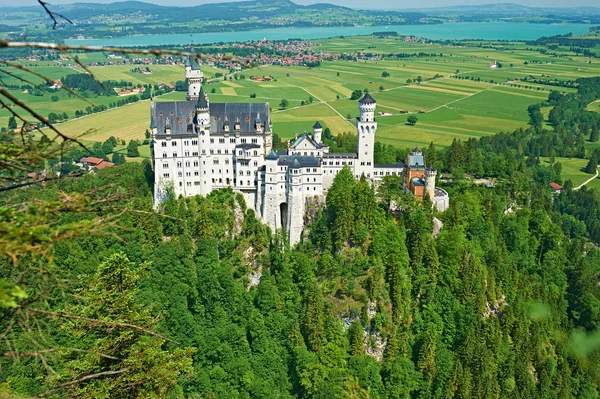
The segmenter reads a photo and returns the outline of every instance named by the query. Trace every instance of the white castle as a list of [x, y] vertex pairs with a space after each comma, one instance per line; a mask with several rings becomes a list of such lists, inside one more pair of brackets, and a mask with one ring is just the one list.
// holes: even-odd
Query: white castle
[[178, 196], [208, 195], [212, 190], [228, 187], [244, 195], [247, 204], [273, 230], [285, 229], [292, 245], [301, 240], [307, 199], [322, 198], [339, 172], [347, 164], [357, 179], [363, 176], [375, 183], [388, 175], [404, 176], [404, 189], [422, 198], [426, 193], [440, 211], [448, 208], [448, 194], [435, 186], [436, 170], [425, 167], [422, 153], [417, 148], [410, 154], [406, 168], [402, 163], [374, 165], [374, 141], [377, 125], [375, 118], [376, 101], [367, 93], [358, 102], [360, 115], [356, 120], [358, 138], [357, 151], [352, 153], [329, 152], [329, 146], [322, 142], [322, 127], [318, 121], [314, 124], [312, 134], [305, 133], [288, 143], [288, 148], [277, 152], [272, 149], [272, 128], [269, 103], [211, 103], [202, 87], [203, 76], [198, 59], [191, 56], [185, 61], [185, 71], [188, 90], [185, 101], [165, 102], [151, 102], [151, 157], [155, 177], [154, 190], [154, 206], [158, 207], [166, 198], [169, 188]]

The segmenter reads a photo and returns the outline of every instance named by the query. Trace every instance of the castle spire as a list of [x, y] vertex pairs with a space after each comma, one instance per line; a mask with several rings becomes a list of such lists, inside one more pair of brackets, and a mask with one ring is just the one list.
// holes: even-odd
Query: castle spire
[[196, 109], [198, 109], [205, 110], [209, 108], [209, 104], [208, 98], [204, 91], [202, 86], [201, 85], [200, 91], [196, 105]]

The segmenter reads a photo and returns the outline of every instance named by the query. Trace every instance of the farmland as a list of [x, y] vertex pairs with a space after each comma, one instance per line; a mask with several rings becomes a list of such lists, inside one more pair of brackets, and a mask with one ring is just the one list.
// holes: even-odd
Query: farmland
[[[361, 61], [328, 61], [314, 68], [267, 65], [241, 72], [247, 79], [234, 79], [232, 74], [229, 79], [215, 79], [205, 87], [211, 102], [269, 102], [272, 110], [273, 131], [286, 140], [309, 129], [317, 119], [334, 134], [354, 131], [354, 117], [358, 116], [357, 102], [348, 98], [354, 90], [368, 90], [377, 101], [379, 112], [386, 111], [387, 116], [378, 116], [377, 141], [400, 147], [424, 146], [432, 142], [440, 146], [447, 146], [454, 140], [493, 134], [502, 131], [508, 132], [528, 126], [527, 106], [545, 101], [551, 89], [568, 92], [574, 89], [527, 81], [540, 78], [566, 80], [600, 75], [600, 63], [568, 53], [567, 49], [557, 49], [558, 57], [526, 49], [525, 45], [517, 43], [493, 44], [469, 43], [470, 46], [402, 42], [396, 38], [355, 37], [317, 40], [319, 50], [337, 53], [364, 51], [374, 54], [405, 53], [407, 58], [388, 60], [375, 58]], [[147, 100], [135, 104], [82, 118], [60, 125], [68, 133], [82, 132], [91, 126], [97, 130], [85, 139], [101, 142], [112, 135], [127, 140], [134, 138], [142, 139], [149, 122], [149, 108]], [[184, 78], [183, 67], [170, 65], [152, 65], [153, 75], [131, 73], [131, 66], [92, 67], [91, 71], [100, 79], [113, 79], [145, 84], [161, 82], [171, 83]], [[74, 106], [62, 100], [57, 103], [39, 102], [44, 112]], [[183, 100], [185, 94], [180, 92], [163, 96], [156, 101]], [[51, 74], [58, 77], [65, 73], [64, 68], [45, 66]], [[414, 114], [419, 118], [415, 127], [406, 124], [407, 115]], [[271, 76], [274, 80], [257, 82], [250, 80], [249, 76]], [[219, 70], [203, 65], [206, 76], [211, 77]], [[568, 170], [573, 175], [581, 173], [578, 165]], [[489, 68], [493, 61], [500, 63], [503, 68]], [[599, 103], [591, 103], [588, 109], [599, 110]], [[279, 106], [283, 98], [289, 103], [284, 109]], [[565, 173], [571, 165], [565, 162]]]

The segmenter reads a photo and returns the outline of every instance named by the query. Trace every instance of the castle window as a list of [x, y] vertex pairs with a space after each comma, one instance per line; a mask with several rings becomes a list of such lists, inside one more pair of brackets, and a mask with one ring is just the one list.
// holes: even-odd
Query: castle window
[[163, 152], [163, 158], [166, 158], [167, 157], [167, 153], [165, 152]]
[[199, 181], [195, 181], [194, 184], [195, 186], [199, 186], [200, 184], [200, 182]]
[[192, 140], [192, 145], [197, 145], [198, 143], [198, 141], [196, 140]]
[[212, 137], [210, 140], [211, 145], [212, 144], [214, 144], [214, 140]]
[[179, 187], [182, 187], [183, 185], [183, 183], [181, 182], [179, 182]]
[[168, 163], [163, 163], [163, 168], [168, 168]]
[[225, 139], [224, 138], [220, 138], [219, 141], [219, 143], [225, 143]]
[[176, 141], [172, 141], [172, 146], [176, 146], [177, 144], [177, 142]]
[[177, 153], [175, 152], [173, 152], [173, 157], [177, 157]]
[[235, 143], [235, 138], [230, 138], [230, 143]]
[[371, 164], [371, 162], [367, 162], [367, 166], [370, 166]]
[[194, 176], [198, 176], [199, 174], [199, 172], [198, 171], [194, 171]]
[[185, 156], [188, 157], [189, 155], [189, 151], [185, 151]]
[[219, 164], [219, 160], [218, 159], [214, 159], [213, 162], [214, 165], [218, 165]]
[[227, 149], [225, 149], [225, 153], [226, 155], [229, 154], [229, 150]]
[[185, 163], [186, 167], [189, 167], [190, 166], [190, 162], [188, 161]]
[[180, 168], [181, 168], [182, 164], [181, 162], [177, 162], [177, 167]]
[[178, 177], [182, 177], [182, 173], [180, 170], [178, 173]]
[[210, 149], [210, 153], [211, 155], [214, 154], [214, 150], [212, 149]]
[[165, 173], [164, 172], [163, 177], [168, 178], [169, 178], [169, 173]]
[[217, 149], [217, 154], [221, 155], [219, 154], [221, 154], [221, 149]]
[[166, 142], [162, 142], [161, 145], [162, 147], [166, 147], [167, 145], [167, 143]]
[[256, 143], [254, 144], [258, 143], [258, 139], [257, 138], [253, 138], [252, 141], [252, 143]]
[[228, 165], [229, 165], [229, 159], [225, 159], [225, 164]]

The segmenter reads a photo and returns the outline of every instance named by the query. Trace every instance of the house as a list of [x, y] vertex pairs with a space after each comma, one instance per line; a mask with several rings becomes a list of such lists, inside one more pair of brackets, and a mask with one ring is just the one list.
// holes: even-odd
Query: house
[[560, 194], [563, 188], [562, 186], [554, 182], [552, 182], [549, 184], [553, 191], [553, 193], [555, 193]]
[[492, 62], [489, 66], [489, 68], [494, 69], [498, 68], [498, 63], [496, 61]]
[[424, 110], [421, 110], [417, 111], [421, 114], [423, 114], [427, 112]]
[[107, 167], [115, 167], [115, 163], [109, 162], [101, 158], [93, 157], [82, 157], [79, 162], [85, 165], [86, 165], [91, 169], [96, 169], [101, 170]]
[[378, 113], [380, 114], [378, 115], [383, 116], [390, 116], [393, 114], [389, 111], [385, 110]]

